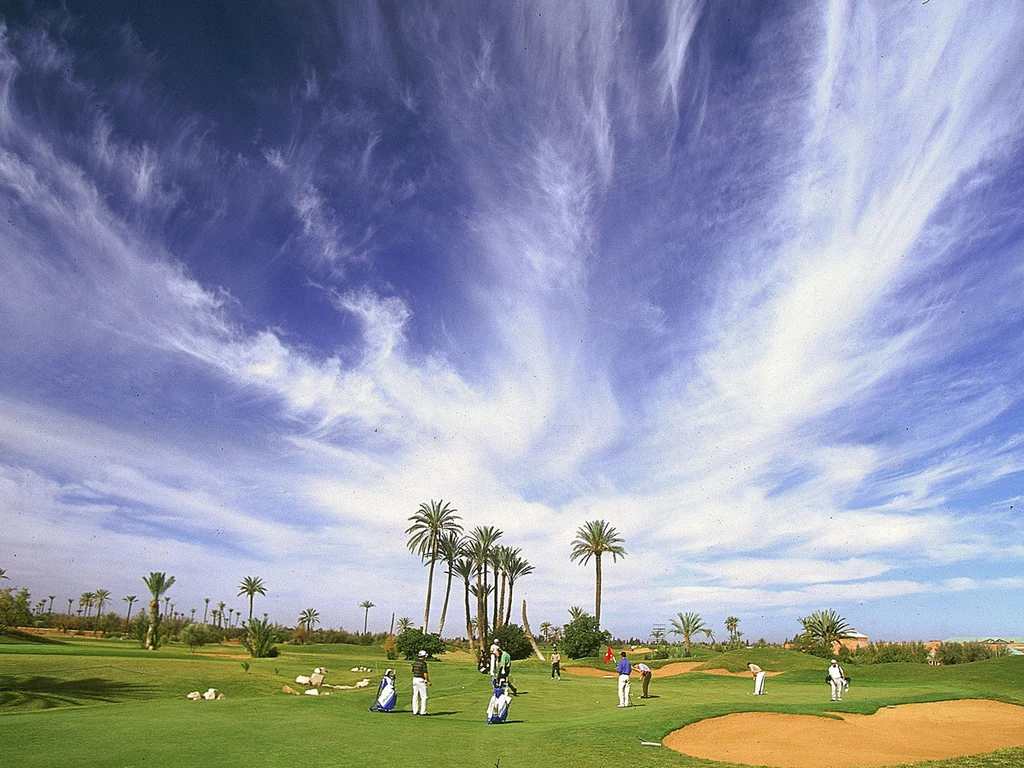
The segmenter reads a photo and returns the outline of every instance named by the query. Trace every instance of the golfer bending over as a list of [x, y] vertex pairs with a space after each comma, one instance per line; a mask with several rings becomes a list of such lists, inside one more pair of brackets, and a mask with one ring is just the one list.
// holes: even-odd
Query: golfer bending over
[[751, 662], [747, 665], [754, 677], [754, 695], [763, 695], [764, 691], [764, 684], [765, 672], [757, 665]]
[[652, 676], [652, 669], [644, 663], [640, 662], [634, 665], [634, 670], [639, 673], [642, 684], [642, 693], [641, 698], [645, 699], [649, 698], [648, 692], [649, 688], [649, 684]]
[[412, 709], [414, 715], [427, 715], [428, 686], [431, 685], [427, 669], [426, 658], [427, 654], [425, 650], [420, 650], [417, 658], [412, 665], [413, 680], [412, 691]]
[[632, 666], [625, 651], [623, 651], [617, 667], [618, 677], [618, 691], [619, 701], [618, 708], [629, 707], [630, 683], [630, 677], [632, 670]]
[[832, 697], [832, 701], [841, 701], [845, 675], [843, 670], [838, 664], [837, 660], [832, 659], [827, 675], [828, 681], [831, 687]]

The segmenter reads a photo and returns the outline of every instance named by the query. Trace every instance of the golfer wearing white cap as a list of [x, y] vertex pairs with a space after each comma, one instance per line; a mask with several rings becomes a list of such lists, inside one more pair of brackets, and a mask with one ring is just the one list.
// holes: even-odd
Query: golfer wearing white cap
[[845, 675], [842, 669], [838, 664], [837, 659], [832, 659], [827, 675], [829, 683], [831, 687], [832, 697], [832, 701], [842, 701], [843, 682]]
[[414, 715], [428, 715], [426, 710], [428, 695], [428, 687], [431, 683], [427, 669], [426, 658], [427, 654], [425, 650], [420, 650], [417, 658], [412, 665], [413, 680], [412, 691], [412, 709]]

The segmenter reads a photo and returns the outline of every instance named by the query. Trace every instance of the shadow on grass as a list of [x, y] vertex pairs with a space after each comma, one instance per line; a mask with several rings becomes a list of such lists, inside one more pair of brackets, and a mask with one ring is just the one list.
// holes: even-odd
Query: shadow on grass
[[119, 703], [150, 692], [152, 688], [146, 685], [114, 681], [102, 678], [91, 678], [72, 680], [37, 675], [33, 676], [0, 676], [0, 711], [10, 711], [18, 709], [47, 709], [64, 706], [77, 706], [96, 703]]

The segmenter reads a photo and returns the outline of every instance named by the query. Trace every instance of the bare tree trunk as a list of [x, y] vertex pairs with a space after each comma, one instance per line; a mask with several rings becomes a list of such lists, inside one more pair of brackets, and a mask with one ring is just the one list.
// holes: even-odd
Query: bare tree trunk
[[395, 613], [393, 612], [391, 620], [391, 623], [389, 631], [389, 635], [393, 635], [394, 631]]
[[446, 615], [449, 603], [452, 579], [452, 571], [453, 563], [449, 562], [448, 565], [448, 569], [445, 594], [440, 621], [438, 629], [438, 636], [442, 635], [443, 629], [446, 619]]
[[524, 631], [532, 646], [538, 658], [542, 661], [546, 661], [530, 629], [527, 617], [527, 606], [525, 598], [523, 601], [522, 615]]
[[464, 581], [465, 593], [465, 604], [466, 626], [467, 636], [470, 648], [470, 653], [475, 654], [473, 631], [471, 625], [471, 614], [469, 597], [470, 593], [468, 580]]
[[514, 580], [509, 578], [508, 587], [508, 597], [507, 614], [504, 620], [505, 625], [511, 623], [511, 615], [513, 606], [513, 602], [512, 598], [513, 596]]
[[600, 630], [601, 606], [602, 575], [601, 564], [601, 553], [597, 552], [595, 557], [596, 567], [596, 584], [595, 617], [597, 629]]

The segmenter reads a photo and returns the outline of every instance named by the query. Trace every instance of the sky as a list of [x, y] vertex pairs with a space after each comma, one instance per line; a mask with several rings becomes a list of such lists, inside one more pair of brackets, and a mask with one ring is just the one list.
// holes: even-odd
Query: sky
[[[872, 639], [933, 639], [959, 635], [1024, 635], [1022, 481], [1024, 466], [1024, 47], [1024, 9], [1000, 2], [513, 2], [28, 2], [15, 0], [0, 15], [0, 559], [10, 582], [58, 602], [96, 588], [142, 596], [149, 571], [176, 576], [170, 595], [179, 611], [222, 600], [240, 610], [239, 581], [258, 574], [268, 587], [255, 608], [288, 625], [313, 606], [326, 626], [362, 627], [361, 601], [372, 600], [369, 628], [384, 631], [392, 615], [421, 617], [428, 569], [405, 548], [408, 519], [423, 502], [449, 501], [467, 528], [494, 524], [536, 569], [516, 585], [534, 624], [566, 622], [570, 605], [594, 609], [594, 569], [568, 559], [577, 528], [599, 518], [618, 529], [628, 555], [604, 566], [602, 624], [616, 635], [642, 637], [680, 612], [697, 611], [721, 638], [730, 614], [748, 639], [792, 637], [810, 611], [832, 608]], [[457, 607], [446, 634], [465, 623]]]

